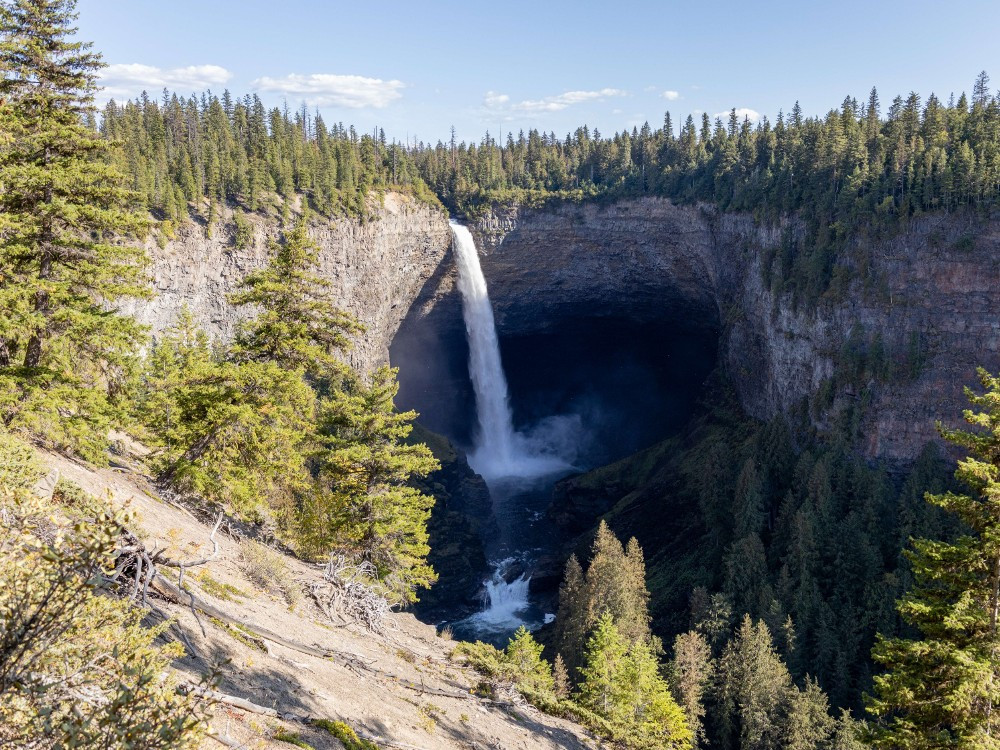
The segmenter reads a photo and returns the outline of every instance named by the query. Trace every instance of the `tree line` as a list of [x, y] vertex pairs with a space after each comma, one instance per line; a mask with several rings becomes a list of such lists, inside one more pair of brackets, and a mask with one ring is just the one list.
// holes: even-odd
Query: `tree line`
[[85, 507], [38, 500], [30, 487], [38, 479], [23, 439], [107, 465], [112, 428], [140, 435], [154, 448], [148, 462], [162, 485], [257, 524], [260, 533], [281, 539], [305, 558], [324, 559], [336, 550], [366, 570], [368, 587], [393, 605], [410, 602], [437, 577], [427, 561], [427, 521], [433, 500], [407, 483], [438, 466], [425, 445], [405, 443], [415, 414], [395, 410], [396, 374], [386, 367], [365, 378], [348, 368], [340, 355], [362, 326], [335, 305], [327, 282], [316, 274], [318, 248], [308, 237], [308, 204], [287, 216], [267, 266], [245, 278], [230, 302], [257, 310], [228, 346], [213, 346], [185, 313], [151, 349], [145, 329], [115, 308], [123, 298], [150, 298], [147, 255], [139, 244], [151, 226], [147, 196], [129, 188], [139, 178], [122, 173], [116, 144], [93, 129], [93, 98], [101, 57], [74, 36], [75, 0], [8, 0], [0, 4], [0, 355], [0, 729], [0, 744], [21, 747], [191, 747], [205, 727], [202, 701], [176, 694], [176, 681], [162, 674], [179, 650], [154, 643], [165, 627], [143, 627], [144, 611], [109, 597], [105, 571], [112, 570], [125, 519], [88, 500]]

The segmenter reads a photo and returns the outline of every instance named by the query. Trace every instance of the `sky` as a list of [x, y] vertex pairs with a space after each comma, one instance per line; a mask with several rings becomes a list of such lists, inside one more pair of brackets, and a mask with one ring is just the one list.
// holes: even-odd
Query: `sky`
[[462, 141], [535, 127], [562, 136], [584, 123], [607, 134], [647, 122], [658, 128], [669, 109], [677, 126], [689, 114], [722, 114], [735, 107], [752, 120], [790, 110], [797, 100], [807, 115], [823, 115], [849, 95], [864, 98], [877, 86], [884, 109], [896, 94], [947, 95], [969, 90], [981, 69], [994, 73], [993, 89], [1000, 86], [1000, 1], [798, 0], [582, 2], [507, 0], [489, 3], [418, 0], [346, 3], [322, 0], [78, 0], [80, 38], [93, 41], [109, 66], [104, 72], [105, 98], [134, 98], [144, 89], [157, 98], [164, 87], [182, 93], [230, 90], [235, 96], [255, 92], [269, 105], [318, 110], [327, 122], [353, 124], [363, 132], [381, 126], [391, 140], [447, 141], [452, 125]]

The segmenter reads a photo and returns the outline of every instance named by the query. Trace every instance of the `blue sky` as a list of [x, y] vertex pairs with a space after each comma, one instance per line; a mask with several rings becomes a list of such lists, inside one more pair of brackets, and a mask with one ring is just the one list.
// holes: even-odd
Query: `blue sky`
[[116, 98], [163, 90], [257, 92], [268, 105], [308, 103], [330, 121], [341, 121], [365, 131], [380, 125], [392, 139], [446, 140], [452, 124], [463, 139], [536, 127], [562, 135], [584, 123], [608, 133], [648, 121], [656, 127], [669, 108], [676, 124], [689, 113], [720, 113], [735, 107], [771, 117], [799, 101], [807, 114], [823, 114], [849, 94], [864, 98], [875, 84], [885, 106], [898, 92], [947, 95], [970, 90], [977, 72], [986, 68], [1000, 87], [1000, 1], [855, 1], [635, 2], [597, 3], [506, 0], [489, 3], [427, 2], [325, 2], [321, 0], [168, 0], [79, 0], [81, 37], [94, 41], [110, 66], [104, 83]]

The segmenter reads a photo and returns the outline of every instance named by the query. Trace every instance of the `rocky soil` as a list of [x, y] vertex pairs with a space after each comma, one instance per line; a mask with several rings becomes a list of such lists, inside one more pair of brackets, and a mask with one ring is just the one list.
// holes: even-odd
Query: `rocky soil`
[[[221, 703], [214, 707], [210, 731], [220, 739], [206, 738], [202, 747], [212, 750], [226, 746], [257, 750], [291, 748], [275, 737], [280, 733], [296, 734], [317, 750], [343, 747], [332, 735], [289, 717], [311, 717], [345, 722], [363, 737], [372, 738], [380, 747], [419, 750], [519, 748], [524, 750], [595, 747], [599, 744], [577, 725], [541, 713], [529, 707], [503, 708], [475, 695], [477, 676], [448, 657], [455, 644], [406, 613], [392, 613], [386, 635], [374, 635], [355, 622], [332, 622], [306, 594], [309, 584], [320, 579], [320, 568], [281, 555], [295, 595], [289, 598], [260, 588], [241, 565], [237, 538], [219, 533], [220, 555], [204, 566], [186, 571], [185, 582], [192, 592], [225, 613], [297, 643], [339, 655], [337, 659], [303, 653], [280, 643], [247, 637], [222, 622], [158, 597], [151, 600], [151, 619], [174, 618], [166, 637], [184, 643], [186, 654], [174, 667], [193, 682], [215, 665], [221, 670], [218, 691], [279, 713], [273, 717]], [[123, 467], [99, 470], [54, 454], [42, 454], [41, 459], [61, 477], [120, 507], [127, 505], [134, 515], [132, 525], [148, 548], [166, 548], [173, 559], [193, 559], [211, 552], [210, 526], [159, 495], [142, 472]], [[176, 570], [164, 569], [164, 574], [176, 583]]]

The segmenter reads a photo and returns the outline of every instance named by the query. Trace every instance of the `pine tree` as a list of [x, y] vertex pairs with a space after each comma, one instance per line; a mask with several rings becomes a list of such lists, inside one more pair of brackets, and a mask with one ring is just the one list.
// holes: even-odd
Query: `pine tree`
[[630, 645], [616, 627], [610, 612], [603, 612], [587, 644], [586, 665], [580, 670], [583, 678], [579, 696], [580, 703], [604, 719], [614, 739], [628, 748], [652, 750], [662, 748], [679, 750], [691, 747], [692, 736], [681, 709], [673, 699], [665, 681], [660, 674], [656, 658], [648, 643], [634, 642]]
[[551, 697], [555, 690], [553, 668], [541, 657], [543, 646], [537, 643], [527, 628], [521, 625], [509, 641], [505, 650], [505, 661], [516, 677], [516, 683], [519, 691], [527, 697]]
[[554, 693], [558, 699], [565, 699], [569, 697], [571, 689], [571, 685], [566, 664], [561, 654], [557, 654], [553, 664], [553, 681]]
[[615, 625], [610, 612], [604, 612], [599, 618], [595, 627], [587, 642], [584, 667], [580, 670], [582, 678], [579, 701], [583, 705], [608, 720], [612, 726], [622, 725], [629, 719], [625, 703], [627, 692], [623, 678], [628, 651], [628, 646]]
[[398, 390], [394, 370], [384, 367], [374, 372], [368, 383], [358, 381], [323, 402], [320, 423], [326, 448], [319, 454], [320, 474], [328, 488], [316, 499], [323, 511], [318, 517], [328, 519], [328, 525], [318, 524], [311, 531], [315, 546], [345, 545], [360, 559], [373, 564], [380, 580], [395, 601], [407, 602], [416, 600], [415, 588], [430, 586], [437, 578], [426, 558], [429, 550], [426, 524], [435, 499], [406, 484], [413, 476], [425, 476], [440, 466], [426, 446], [403, 443], [411, 431], [415, 412], [395, 412], [393, 401]]
[[586, 585], [582, 568], [576, 556], [571, 555], [565, 566], [564, 576], [559, 591], [559, 603], [553, 640], [555, 650], [565, 659], [571, 678], [575, 677], [577, 668], [583, 664], [583, 656], [587, 633], [589, 629]]
[[755, 622], [746, 614], [735, 636], [727, 646], [719, 664], [719, 680], [717, 707], [717, 720], [720, 726], [721, 743], [724, 748], [739, 748], [759, 750], [777, 750], [781, 747], [782, 715], [792, 683], [786, 668], [775, 651], [770, 633], [762, 621]]
[[971, 453], [960, 462], [955, 476], [971, 490], [968, 496], [951, 492], [926, 497], [930, 503], [960, 517], [968, 531], [951, 542], [917, 539], [907, 554], [913, 569], [915, 587], [898, 602], [899, 615], [922, 635], [919, 640], [880, 637], [872, 655], [888, 672], [875, 678], [875, 696], [869, 700], [869, 711], [879, 719], [869, 735], [874, 748], [997, 748], [1000, 733], [1000, 636], [997, 625], [1000, 608], [1000, 379], [981, 369], [978, 376], [984, 393], [965, 390], [974, 409], [963, 414], [974, 431], [939, 429], [945, 438]]
[[302, 217], [279, 245], [272, 244], [273, 257], [267, 269], [248, 275], [240, 284], [240, 291], [229, 296], [233, 305], [255, 305], [259, 311], [255, 317], [242, 326], [232, 353], [236, 360], [272, 361], [284, 367], [301, 368], [314, 377], [333, 372], [340, 365], [335, 355], [351, 346], [350, 335], [364, 329], [352, 316], [336, 307], [330, 298], [331, 283], [315, 273], [318, 263], [319, 248], [309, 237], [307, 231], [307, 217]]
[[833, 740], [837, 724], [828, 712], [828, 699], [814, 679], [807, 677], [804, 689], [790, 688], [787, 712], [784, 730], [784, 750], [828, 750]]
[[100, 460], [113, 411], [113, 395], [131, 369], [133, 356], [144, 337], [142, 327], [129, 317], [108, 311], [122, 297], [147, 297], [150, 293], [144, 276], [147, 260], [143, 249], [119, 241], [144, 235], [147, 222], [133, 210], [134, 198], [125, 188], [123, 176], [105, 162], [111, 145], [88, 126], [101, 59], [87, 43], [74, 40], [75, 0], [9, 0], [0, 7], [0, 124], [0, 339], [0, 420], [9, 427], [27, 430], [57, 445]]
[[704, 699], [706, 690], [709, 686], [714, 670], [709, 643], [701, 633], [690, 631], [676, 636], [673, 648], [674, 656], [670, 666], [674, 692], [678, 702], [684, 711], [687, 723], [696, 745], [705, 739], [705, 729], [703, 723], [706, 709]]
[[596, 621], [602, 612], [610, 612], [614, 622], [620, 633], [629, 642], [650, 640], [648, 605], [649, 596], [645, 582], [645, 569], [641, 549], [633, 539], [629, 546], [631, 557], [627, 556], [621, 544], [606, 522], [601, 520], [593, 543], [591, 561], [586, 573], [586, 595], [588, 603], [588, 627]]
[[315, 396], [305, 383], [301, 370], [287, 370], [272, 362], [252, 362], [236, 363], [214, 359], [206, 335], [197, 329], [189, 313], [182, 313], [177, 323], [167, 330], [151, 354], [146, 380], [146, 394], [141, 405], [144, 421], [161, 443], [161, 449], [153, 458], [161, 479], [182, 491], [196, 493], [209, 502], [219, 503], [249, 518], [267, 517], [273, 508], [291, 508], [295, 493], [306, 484], [305, 451], [314, 432]]

